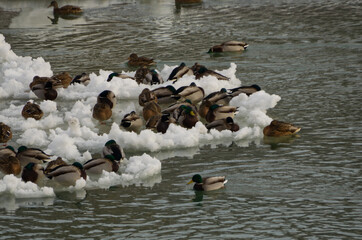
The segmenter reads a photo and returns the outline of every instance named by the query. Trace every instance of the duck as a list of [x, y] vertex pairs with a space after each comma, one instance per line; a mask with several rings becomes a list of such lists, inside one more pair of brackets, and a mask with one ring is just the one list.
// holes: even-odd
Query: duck
[[26, 119], [30, 118], [34, 118], [36, 120], [40, 120], [43, 116], [44, 114], [39, 105], [28, 101], [24, 107], [23, 106], [22, 112], [22, 116]]
[[129, 56], [128, 61], [128, 65], [132, 67], [136, 67], [149, 66], [157, 64], [153, 61], [153, 59], [142, 56], [140, 58], [137, 54], [133, 53]]
[[50, 171], [45, 175], [50, 179], [52, 179], [60, 184], [64, 186], [70, 186], [75, 185], [76, 181], [82, 178], [86, 181], [87, 177], [86, 173], [83, 168], [82, 164], [78, 162], [75, 162], [71, 165], [62, 165], [58, 166]]
[[289, 136], [294, 135], [300, 131], [302, 129], [299, 127], [297, 127], [289, 123], [276, 120], [273, 120], [270, 124], [263, 129], [263, 132], [264, 136], [270, 137], [274, 137]]
[[193, 71], [196, 79], [200, 79], [207, 76], [211, 76], [215, 77], [219, 80], [230, 80], [229, 78], [223, 75], [212, 70], [207, 69], [204, 65], [201, 65], [197, 63], [195, 63], [191, 68]]
[[204, 94], [204, 90], [202, 87], [198, 87], [195, 83], [196, 82], [192, 82], [189, 86], [184, 86], [177, 89], [176, 94], [173, 95], [174, 98], [180, 101], [184, 101], [187, 99], [188, 99], [194, 104], [196, 104], [200, 102], [204, 97], [205, 93]]
[[112, 155], [107, 155], [102, 158], [97, 158], [89, 160], [85, 163], [84, 162], [83, 167], [87, 175], [98, 175], [102, 174], [103, 171], [110, 172], [117, 172], [119, 169], [119, 162], [115, 160], [114, 156]]
[[234, 122], [232, 117], [226, 117], [228, 118], [220, 119], [216, 120], [206, 125], [206, 127], [208, 130], [213, 129], [215, 129], [219, 131], [228, 130], [235, 132], [239, 130], [240, 128], [238, 124]]
[[195, 174], [192, 178], [187, 184], [195, 183], [193, 187], [194, 190], [201, 191], [209, 191], [216, 190], [220, 189], [224, 187], [228, 180], [223, 176], [208, 177], [202, 178], [200, 174]]
[[137, 132], [139, 132], [143, 124], [143, 121], [138, 114], [134, 111], [132, 111], [132, 112], [125, 115], [122, 120], [120, 125], [125, 129], [128, 131]]
[[173, 69], [167, 80], [168, 81], [173, 81], [174, 84], [178, 79], [179, 79], [183, 77], [185, 75], [194, 75], [192, 70], [188, 67], [186, 66], [184, 62], [182, 62], [179, 66]]
[[116, 97], [114, 93], [110, 90], [105, 90], [99, 94], [97, 98], [97, 103], [105, 103], [109, 105], [112, 110], [115, 105], [116, 105]]
[[96, 103], [94, 107], [93, 108], [92, 117], [97, 120], [101, 123], [102, 123], [107, 120], [111, 118], [112, 114], [112, 110], [110, 106], [108, 104], [104, 103]]
[[122, 73], [112, 72], [114, 73], [109, 74], [108, 79], [107, 77], [107, 82], [113, 81], [111, 80], [115, 77], [117, 77], [123, 79], [129, 79], [136, 80], [135, 78]]
[[43, 100], [50, 100], [52, 101], [56, 99], [57, 97], [57, 92], [53, 87], [53, 83], [52, 81], [48, 81], [44, 83], [38, 83], [32, 86], [31, 91], [39, 98]]
[[155, 94], [155, 95], [157, 98], [157, 102], [160, 104], [168, 104], [172, 103], [176, 101], [176, 99], [172, 98], [172, 95], [176, 94], [177, 90], [172, 85], [168, 85], [166, 86], [157, 88], [151, 91]]
[[210, 48], [208, 52], [208, 53], [221, 52], [240, 52], [245, 50], [248, 46], [248, 44], [244, 42], [240, 41], [227, 41], [220, 44], [221, 45], [216, 45]]
[[61, 157], [59, 157], [55, 160], [53, 160], [49, 162], [48, 163], [45, 169], [44, 170], [44, 174], [46, 174], [53, 170], [55, 168], [59, 166], [68, 165]]
[[156, 125], [156, 131], [165, 134], [170, 124], [172, 123], [176, 123], [176, 121], [169, 112], [164, 114], [163, 113]]
[[86, 86], [90, 83], [90, 79], [89, 74], [88, 74], [84, 72], [80, 74], [75, 76], [72, 80], [70, 84], [81, 84], [85, 86]]
[[163, 110], [162, 111], [163, 115], [165, 113], [170, 113], [170, 114], [172, 113], [182, 105], [190, 106], [194, 112], [198, 112], [197, 106], [192, 103], [189, 99], [184, 100], [186, 101], [179, 101], [170, 105], [166, 108]]
[[70, 84], [72, 82], [72, 78], [70, 74], [67, 72], [62, 72], [56, 75], [54, 75], [50, 78], [52, 79], [54, 88], [67, 88]]
[[237, 107], [231, 106], [224, 106], [216, 104], [212, 104], [214, 105], [211, 105], [208, 112], [205, 117], [206, 121], [210, 123], [216, 120], [225, 118], [229, 117], [233, 118], [235, 114], [237, 111]]
[[261, 90], [261, 87], [255, 84], [254, 84], [250, 86], [243, 86], [231, 89], [229, 89], [230, 93], [230, 95], [234, 97], [237, 96], [242, 93], [247, 94], [245, 95], [249, 96], [254, 93]]
[[33, 162], [36, 163], [41, 164], [45, 162], [49, 162], [52, 155], [47, 154], [41, 150], [37, 148], [29, 148], [25, 146], [20, 146], [16, 155], [16, 156], [19, 160], [22, 166], [26, 166], [29, 162]]
[[222, 88], [218, 91], [216, 91], [211, 93], [202, 100], [204, 101], [206, 100], [216, 104], [223, 105], [228, 105], [230, 101], [233, 97], [232, 95], [228, 94], [227, 90], [226, 88]]
[[112, 155], [115, 159], [117, 161], [121, 161], [126, 157], [123, 149], [119, 144], [118, 145], [114, 139], [110, 139], [112, 140], [107, 141], [104, 146], [102, 150], [102, 153], [104, 157], [108, 155]]
[[0, 143], [4, 144], [5, 146], [6, 144], [6, 143], [12, 139], [12, 134], [11, 127], [2, 122], [0, 122]]
[[162, 116], [161, 114], [156, 114], [158, 115], [154, 115], [149, 118], [147, 122], [146, 120], [146, 126], [144, 126], [148, 129], [152, 129], [150, 130], [156, 131], [157, 124], [160, 120]]
[[80, 7], [71, 5], [66, 5], [59, 8], [58, 3], [56, 1], [52, 1], [48, 7], [53, 7], [53, 14], [56, 15], [61, 15], [78, 14], [82, 14], [83, 12], [83, 11]]
[[194, 112], [192, 108], [189, 106], [185, 105], [181, 105], [178, 109], [173, 112], [173, 117], [177, 123], [181, 126], [189, 129], [195, 126], [198, 121], [199, 121], [197, 112]]
[[23, 169], [21, 177], [24, 182], [32, 182], [36, 184], [39, 184], [44, 178], [44, 169], [42, 165], [33, 162], [29, 162]]
[[11, 174], [15, 175], [19, 175], [21, 171], [21, 167], [20, 162], [16, 156], [16, 154], [14, 148], [11, 146], [7, 146], [6, 148], [0, 149], [0, 172], [1, 172], [6, 175]]
[[143, 117], [146, 122], [153, 116], [157, 115], [161, 115], [161, 107], [155, 102], [156, 101], [146, 102], [143, 108]]
[[145, 89], [144, 88], [138, 98], [139, 102], [140, 107], [141, 106], [145, 106], [145, 104], [149, 102], [154, 101], [157, 103], [158, 101], [158, 99], [155, 93], [151, 91], [149, 90], [151, 89], [146, 88]]
[[214, 103], [208, 100], [203, 100], [201, 104], [200, 105], [198, 113], [199, 113], [200, 117], [204, 118], [205, 119], [208, 112], [209, 112], [210, 108]]

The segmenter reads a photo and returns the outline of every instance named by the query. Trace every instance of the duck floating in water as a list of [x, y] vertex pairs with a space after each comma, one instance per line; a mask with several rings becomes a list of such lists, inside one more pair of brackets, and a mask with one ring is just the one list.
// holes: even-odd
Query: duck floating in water
[[10, 127], [4, 123], [2, 122], [0, 122], [0, 143], [2, 143], [6, 145], [7, 142], [12, 139], [12, 134], [11, 127]]
[[30, 118], [34, 118], [36, 120], [40, 120], [43, 116], [44, 114], [39, 105], [31, 102], [29, 102], [31, 101], [27, 102], [25, 106], [23, 107], [22, 112], [22, 116], [26, 119]]
[[128, 65], [132, 67], [136, 67], [149, 66], [157, 64], [153, 61], [153, 59], [142, 56], [140, 58], [137, 54], [133, 53], [129, 56], [128, 61]]
[[33, 162], [29, 162], [23, 169], [23, 171], [21, 177], [24, 182], [28, 182], [28, 181], [32, 182], [36, 184], [39, 184], [40, 182], [44, 177], [44, 167], [39, 164]]
[[294, 126], [290, 123], [284, 122], [276, 120], [273, 120], [270, 124], [263, 129], [264, 136], [273, 137], [290, 136], [295, 134], [299, 132], [302, 129], [299, 127]]
[[115, 160], [114, 156], [110, 155], [107, 155], [102, 158], [98, 158], [89, 160], [85, 163], [84, 162], [83, 167], [87, 175], [98, 175], [102, 174], [103, 171], [110, 172], [117, 172], [119, 168], [119, 162]]
[[128, 131], [139, 132], [143, 124], [143, 121], [138, 114], [134, 111], [133, 111], [130, 113], [126, 114], [123, 118], [121, 122], [121, 126]]
[[111, 139], [112, 140], [107, 141], [104, 146], [102, 152], [104, 157], [108, 155], [112, 155], [117, 161], [121, 161], [125, 158], [125, 154], [122, 147], [118, 144], [117, 144], [115, 140]]
[[67, 186], [75, 185], [76, 181], [83, 177], [85, 181], [87, 177], [86, 173], [83, 168], [82, 164], [78, 162], [75, 162], [71, 165], [62, 165], [57, 167], [53, 169], [45, 175], [50, 179], [54, 179], [54, 180], [62, 185]]
[[248, 46], [248, 44], [244, 42], [238, 41], [226, 41], [219, 45], [216, 45], [210, 48], [208, 52], [208, 53], [219, 52], [240, 52], [245, 50]]
[[63, 15], [78, 14], [82, 14], [83, 12], [83, 11], [80, 7], [71, 5], [66, 5], [59, 8], [58, 3], [56, 1], [52, 1], [48, 7], [53, 7], [53, 14], [56, 15]]
[[206, 125], [206, 127], [208, 130], [213, 129], [215, 129], [219, 131], [228, 130], [235, 132], [239, 130], [240, 129], [238, 124], [235, 123], [231, 117], [226, 117], [228, 118], [220, 119], [216, 120]]
[[200, 174], [197, 174], [193, 176], [191, 181], [186, 184], [188, 184], [195, 183], [193, 187], [194, 190], [203, 191], [208, 191], [217, 190], [224, 187], [228, 180], [224, 178], [226, 177], [224, 176], [210, 177], [202, 178]]
[[5, 147], [7, 148], [0, 149], [0, 172], [4, 173], [6, 175], [8, 174], [19, 175], [21, 171], [21, 167], [20, 162], [16, 157], [16, 154], [14, 148], [10, 146]]

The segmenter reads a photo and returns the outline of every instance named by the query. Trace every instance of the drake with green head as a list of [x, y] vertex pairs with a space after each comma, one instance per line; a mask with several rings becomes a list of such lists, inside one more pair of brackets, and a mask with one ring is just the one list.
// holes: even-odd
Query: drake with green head
[[261, 90], [261, 87], [255, 84], [254, 84], [250, 86], [243, 86], [231, 89], [229, 89], [230, 93], [233, 97], [240, 95], [242, 93], [247, 94], [245, 95], [250, 96], [252, 94]]
[[220, 44], [221, 45], [216, 45], [210, 48], [208, 52], [208, 53], [221, 52], [240, 52], [245, 50], [248, 46], [248, 44], [244, 42], [238, 41], [227, 41]]
[[178, 109], [173, 112], [173, 116], [177, 123], [181, 126], [187, 128], [191, 128], [195, 126], [198, 121], [199, 121], [197, 112], [194, 112], [194, 111], [191, 106], [181, 105]]
[[44, 168], [39, 164], [33, 162], [29, 162], [24, 168], [21, 177], [24, 182], [28, 182], [28, 181], [32, 182], [36, 184], [39, 184], [40, 182], [44, 177]]
[[125, 158], [125, 154], [123, 149], [120, 145], [116, 143], [116, 141], [112, 139], [112, 140], [107, 141], [104, 146], [102, 152], [104, 157], [108, 155], [112, 155], [117, 161], [121, 161]]
[[174, 83], [179, 79], [183, 77], [185, 75], [193, 75], [193, 71], [182, 62], [179, 66], [173, 69], [167, 80], [168, 81], [175, 81], [172, 83]]
[[37, 148], [29, 148], [25, 146], [20, 146], [16, 155], [16, 156], [19, 160], [22, 166], [26, 166], [27, 164], [31, 162], [40, 164], [50, 161], [50, 157], [53, 156], [47, 154], [41, 150]]
[[123, 79], [130, 79], [135, 80], [135, 78], [122, 73], [119, 73], [115, 72], [110, 74], [109, 75], [107, 79], [107, 83], [108, 82], [112, 81], [113, 78], [116, 77]]
[[176, 94], [177, 90], [171, 85], [168, 85], [164, 87], [160, 87], [153, 90], [152, 91], [155, 95], [157, 98], [157, 102], [160, 104], [168, 104], [172, 103], [176, 101], [176, 99], [172, 98], [172, 95]]
[[202, 87], [198, 87], [195, 83], [196, 82], [192, 82], [189, 86], [183, 86], [178, 89], [177, 90], [176, 94], [173, 95], [174, 98], [180, 101], [185, 101], [186, 99], [190, 100], [193, 104], [196, 104], [200, 102], [204, 97], [205, 93], [204, 94], [204, 90]]
[[78, 162], [75, 162], [71, 165], [61, 165], [53, 169], [45, 175], [50, 179], [52, 179], [62, 185], [67, 186], [75, 185], [76, 181], [83, 177], [85, 181], [87, 177], [86, 173], [83, 168], [82, 164]]
[[191, 181], [186, 184], [188, 184], [195, 183], [193, 187], [194, 190], [203, 191], [210, 191], [219, 189], [224, 187], [228, 180], [224, 178], [226, 177], [224, 176], [210, 177], [202, 178], [200, 174], [197, 174], [192, 177]]

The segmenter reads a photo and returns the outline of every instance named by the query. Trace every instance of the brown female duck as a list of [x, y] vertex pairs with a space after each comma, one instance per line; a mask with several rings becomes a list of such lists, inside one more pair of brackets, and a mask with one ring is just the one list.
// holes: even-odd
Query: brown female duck
[[276, 120], [273, 120], [270, 124], [263, 129], [264, 136], [274, 137], [289, 136], [293, 135], [299, 132], [302, 129], [299, 127], [294, 126], [290, 123], [284, 122]]
[[42, 118], [44, 114], [39, 105], [31, 102], [27, 102], [25, 106], [23, 107], [22, 112], [22, 116], [26, 119], [31, 118], [35, 118], [33, 119], [38, 120]]
[[58, 3], [56, 1], [52, 1], [48, 7], [53, 7], [53, 11], [54, 15], [60, 15], [77, 14], [81, 14], [83, 11], [80, 7], [71, 5], [66, 5], [59, 8]]

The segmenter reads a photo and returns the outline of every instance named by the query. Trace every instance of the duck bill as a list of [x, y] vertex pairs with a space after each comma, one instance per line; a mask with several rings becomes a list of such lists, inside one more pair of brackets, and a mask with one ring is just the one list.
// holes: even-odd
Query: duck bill
[[194, 182], [192, 181], [194, 180], [191, 180], [186, 184], [188, 185]]

